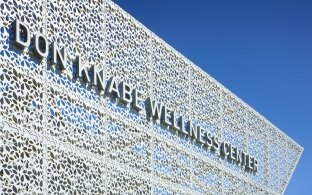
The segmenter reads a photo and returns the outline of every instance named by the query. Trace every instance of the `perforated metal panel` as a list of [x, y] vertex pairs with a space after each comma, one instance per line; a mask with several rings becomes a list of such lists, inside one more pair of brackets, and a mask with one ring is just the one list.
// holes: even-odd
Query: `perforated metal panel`
[[[70, 1], [48, 0], [44, 1], [26, 0], [5, 0], [0, 2], [0, 160], [1, 169], [0, 194], [234, 194], [282, 194], [286, 187], [303, 150], [300, 146], [210, 76], [184, 57], [130, 16], [111, 1], [93, 0]], [[113, 75], [120, 81], [124, 81], [143, 92], [143, 99], [150, 97], [173, 109], [181, 115], [208, 130], [211, 134], [220, 136], [223, 140], [234, 144], [258, 159], [259, 167], [258, 173], [251, 173], [213, 153], [191, 139], [152, 121], [146, 120], [146, 110], [138, 113], [110, 97], [101, 96], [98, 90], [72, 79], [74, 63], [77, 54], [90, 66], [105, 70], [106, 81]], [[56, 41], [60, 47], [66, 47], [68, 60], [67, 72], [60, 73], [57, 69], [50, 67], [47, 59], [39, 60], [35, 58], [29, 48], [22, 50], [12, 46], [13, 33], [12, 26], [16, 18], [29, 26], [31, 33], [41, 32], [48, 38], [49, 42]]]

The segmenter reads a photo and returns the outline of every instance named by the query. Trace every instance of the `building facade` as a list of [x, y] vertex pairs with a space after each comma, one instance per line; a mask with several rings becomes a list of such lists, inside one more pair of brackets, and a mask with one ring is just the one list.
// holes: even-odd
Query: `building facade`
[[283, 194], [300, 157], [303, 152], [303, 148], [214, 79], [163, 41], [111, 1], [107, 0], [82, 0], [66, 1], [50, 0], [42, 1], [28, 0], [5, 0], [0, 3], [0, 161], [1, 168], [0, 194], [162, 194], [234, 194], [238, 195], [265, 194]]

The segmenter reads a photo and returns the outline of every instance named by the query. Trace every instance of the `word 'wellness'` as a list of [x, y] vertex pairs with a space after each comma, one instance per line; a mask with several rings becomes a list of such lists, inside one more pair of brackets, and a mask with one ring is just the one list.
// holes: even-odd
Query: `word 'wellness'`
[[[246, 170], [254, 172], [258, 172], [258, 161], [249, 154], [227, 142], [222, 142], [217, 135], [213, 136], [205, 129], [195, 124], [190, 120], [186, 121], [184, 116], [177, 116], [176, 112], [149, 97], [144, 100], [142, 92], [136, 89], [131, 87], [128, 83], [124, 82], [119, 83], [115, 77], [111, 77], [107, 83], [107, 87], [105, 84], [104, 70], [98, 69], [94, 66], [87, 68], [81, 64], [80, 56], [77, 56], [75, 64], [77, 72], [72, 76], [86, 84], [88, 83], [97, 88], [101, 92], [100, 95], [110, 95], [111, 97], [118, 98], [121, 102], [130, 106], [139, 113], [145, 107], [141, 104], [145, 104], [146, 114], [148, 120], [159, 121], [164, 126], [169, 128], [174, 131], [178, 131], [180, 134], [188, 136], [204, 146], [208, 149], [241, 166]], [[60, 49], [55, 41], [49, 44], [47, 37], [43, 33], [38, 32], [31, 38], [29, 27], [24, 23], [18, 20], [15, 21], [14, 28], [15, 32], [14, 43], [17, 47], [22, 48], [30, 47], [30, 50], [36, 58], [41, 59], [47, 58], [49, 66], [55, 66], [62, 72], [66, 72], [67, 56], [65, 48]]]

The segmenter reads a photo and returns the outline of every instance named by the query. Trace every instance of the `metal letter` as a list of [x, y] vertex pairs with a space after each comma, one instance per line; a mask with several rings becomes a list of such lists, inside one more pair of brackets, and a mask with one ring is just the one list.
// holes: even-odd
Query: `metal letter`
[[133, 92], [133, 99], [132, 106], [135, 110], [139, 112], [139, 111], [143, 110], [143, 108], [140, 104], [140, 102], [142, 102], [143, 101], [142, 96], [142, 92], [136, 89], [134, 89]]
[[149, 108], [148, 112], [147, 112], [149, 116], [149, 117], [153, 117], [154, 120], [159, 120], [161, 117], [161, 111], [162, 105], [153, 100], [149, 97], [148, 99], [147, 97], [147, 108]]
[[258, 162], [255, 158], [254, 161], [254, 165], [253, 169], [256, 173], [258, 170]]
[[34, 46], [32, 50], [33, 50], [35, 56], [41, 59], [44, 58], [46, 58], [48, 55], [48, 48], [49, 50], [48, 42], [47, 38], [42, 34], [38, 32], [39, 33], [36, 33], [33, 39], [34, 41]]
[[51, 63], [54, 65], [58, 65], [61, 71], [66, 69], [67, 57], [67, 55], [65, 47], [63, 47], [60, 51], [57, 44], [54, 40], [51, 45]]
[[75, 75], [76, 78], [81, 78], [83, 82], [88, 83], [92, 82], [91, 81], [90, 76], [89, 78], [88, 70], [87, 68], [83, 68], [82, 65], [80, 56], [78, 55], [76, 58], [76, 63], [77, 71]]
[[219, 138], [216, 136], [215, 135], [212, 139], [213, 141], [213, 145], [212, 150], [216, 151], [220, 149], [220, 147]]
[[206, 130], [203, 129], [199, 126], [197, 126], [197, 141], [202, 144], [205, 144], [205, 141], [202, 139], [204, 134], [205, 134]]
[[235, 153], [236, 155], [235, 151], [238, 150], [234, 147], [233, 146], [231, 143], [229, 147], [230, 147], [230, 159], [236, 161], [236, 156]]
[[109, 86], [108, 87], [107, 92], [115, 97], [119, 97], [118, 98], [120, 97], [118, 86], [118, 84], [115, 78], [116, 77], [111, 77], [109, 82]]
[[207, 141], [206, 140], [205, 145], [209, 148], [211, 148], [213, 145], [213, 141], [211, 137], [212, 137], [211, 134], [212, 133], [206, 132], [205, 135], [207, 137], [205, 137]]
[[189, 136], [195, 139], [197, 139], [197, 125], [191, 123], [193, 122], [189, 121], [188, 121], [187, 125], [188, 131]]
[[183, 116], [180, 116], [179, 120], [180, 132], [183, 134], [187, 135], [188, 133], [185, 128], [184, 121], [184, 120]]
[[121, 98], [120, 96], [121, 101], [127, 104], [127, 103], [131, 103], [132, 101], [132, 94], [131, 96], [132, 89], [130, 85], [124, 82], [123, 82], [120, 84], [121, 88], [120, 86], [121, 90], [120, 89], [121, 93]]
[[240, 154], [240, 150], [238, 148], [234, 148], [235, 152], [235, 159], [237, 163], [241, 163], [241, 159], [242, 161]]
[[30, 31], [27, 25], [19, 20], [16, 20], [15, 23], [15, 37], [14, 44], [20, 47], [24, 48], [29, 46], [30, 44]]
[[175, 111], [172, 111], [171, 114], [171, 119], [172, 129], [176, 131], [179, 131], [180, 129], [180, 127], [177, 123]]
[[223, 142], [221, 145], [221, 154], [226, 157], [229, 155], [229, 151], [228, 148], [229, 150], [229, 146], [228, 142]]
[[171, 120], [171, 111], [168, 107], [167, 109], [167, 106], [163, 106], [162, 109], [163, 113], [162, 111], [162, 116], [161, 120], [164, 125], [166, 126], [170, 126], [172, 125]]
[[250, 170], [254, 169], [253, 168], [253, 158], [249, 155], [247, 155], [247, 168]]
[[237, 152], [238, 157], [237, 155], [237, 161], [239, 164], [240, 162], [242, 166], [246, 166], [247, 162], [246, 164], [246, 153], [244, 151], [241, 151]]

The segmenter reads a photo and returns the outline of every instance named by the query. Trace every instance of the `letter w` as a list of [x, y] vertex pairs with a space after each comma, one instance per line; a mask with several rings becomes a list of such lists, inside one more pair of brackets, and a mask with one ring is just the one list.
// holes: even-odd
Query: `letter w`
[[149, 119], [151, 117], [153, 117], [154, 120], [159, 120], [161, 117], [161, 111], [162, 105], [159, 103], [158, 103], [150, 98], [148, 98], [147, 101], [148, 105], [147, 107], [148, 111], [147, 111]]

